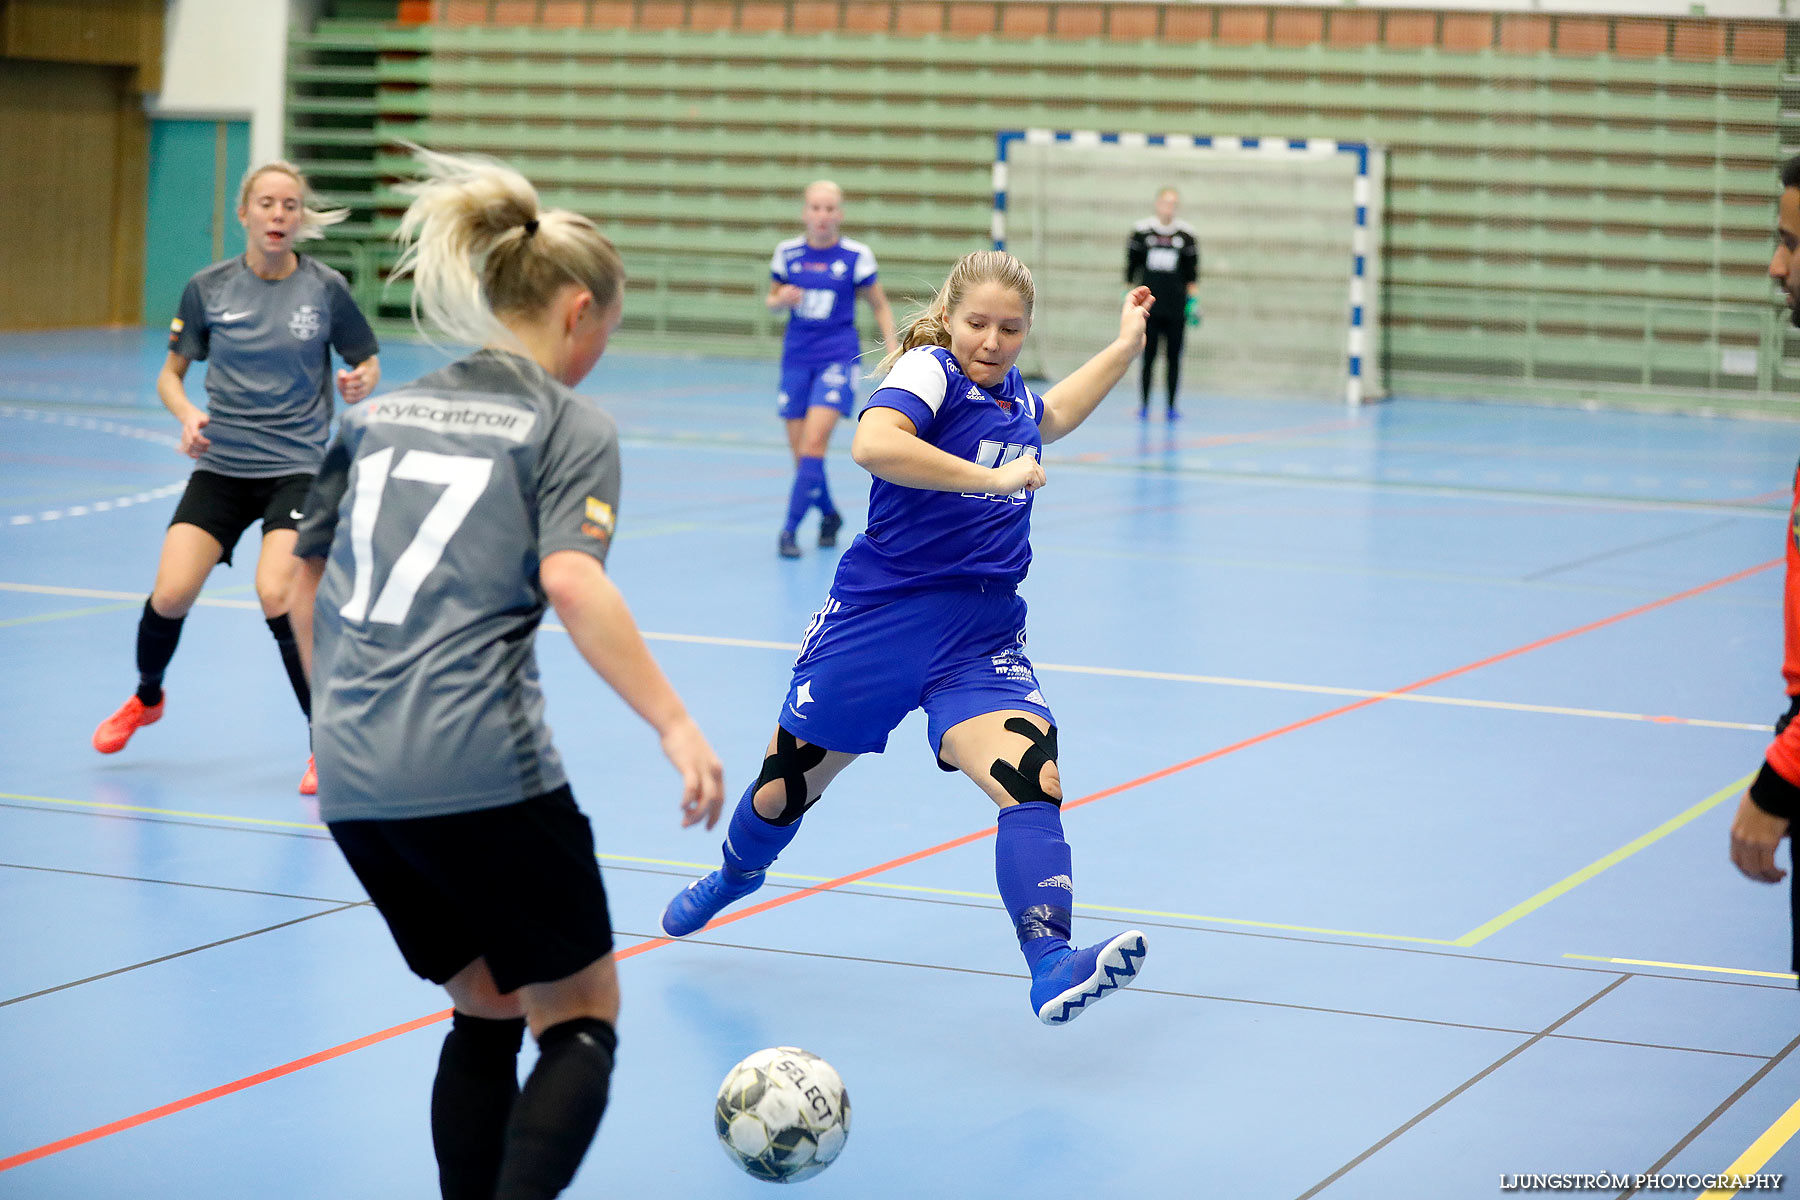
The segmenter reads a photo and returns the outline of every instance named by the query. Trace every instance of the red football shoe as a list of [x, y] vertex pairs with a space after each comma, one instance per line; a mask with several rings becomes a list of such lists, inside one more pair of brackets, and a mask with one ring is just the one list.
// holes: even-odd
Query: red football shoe
[[116, 712], [100, 723], [93, 734], [92, 743], [96, 750], [104, 754], [116, 753], [125, 747], [137, 729], [153, 724], [163, 716], [166, 698], [153, 706], [145, 706], [134, 693]]

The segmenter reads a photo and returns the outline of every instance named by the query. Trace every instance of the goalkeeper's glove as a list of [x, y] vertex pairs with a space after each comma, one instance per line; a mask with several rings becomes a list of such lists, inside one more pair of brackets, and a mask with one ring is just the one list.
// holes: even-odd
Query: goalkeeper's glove
[[1185, 321], [1188, 326], [1196, 328], [1202, 324], [1202, 314], [1196, 296], [1190, 295], [1186, 298], [1185, 315]]

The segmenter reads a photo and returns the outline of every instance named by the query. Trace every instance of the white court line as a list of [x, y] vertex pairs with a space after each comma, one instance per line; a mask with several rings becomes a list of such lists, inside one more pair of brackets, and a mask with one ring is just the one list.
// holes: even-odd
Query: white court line
[[[1772, 725], [1479, 699], [1406, 692], [1398, 692], [1218, 676], [1037, 662], [1033, 668], [1046, 672], [1185, 683], [1343, 697], [1391, 700], [1422, 704], [1753, 732], [1772, 734]], [[644, 631], [645, 640], [798, 653], [798, 643], [704, 635]], [[101, 599], [142, 600], [145, 593], [0, 582], [0, 591]], [[258, 602], [202, 597], [196, 603], [202, 606], [248, 609], [260, 608]], [[540, 627], [548, 632], [567, 633], [563, 626], [547, 621]]]
[[[93, 417], [23, 408], [0, 403], [0, 416], [110, 433], [180, 449], [179, 439], [161, 431]], [[10, 526], [21, 526], [106, 512], [179, 494], [187, 484], [186, 478], [162, 487], [97, 501], [11, 517], [6, 523]]]

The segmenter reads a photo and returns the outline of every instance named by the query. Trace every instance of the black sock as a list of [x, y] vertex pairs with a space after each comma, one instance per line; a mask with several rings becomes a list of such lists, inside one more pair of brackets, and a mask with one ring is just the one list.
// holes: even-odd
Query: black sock
[[525, 1029], [525, 1019], [491, 1020], [457, 1012], [444, 1042], [432, 1093], [431, 1126], [443, 1200], [492, 1200], [506, 1143], [507, 1122], [518, 1094], [517, 1060]]
[[302, 712], [310, 719], [311, 713], [311, 696], [310, 687], [303, 668], [291, 624], [288, 615], [284, 614], [266, 619], [266, 623], [275, 640], [284, 666]]
[[163, 700], [162, 679], [177, 646], [185, 617], [171, 618], [158, 615], [147, 598], [137, 631], [136, 658], [140, 678], [136, 693], [138, 700], [152, 708]]
[[583, 1016], [544, 1030], [539, 1036], [540, 1057], [513, 1108], [507, 1130], [506, 1148], [494, 1200], [550, 1200], [567, 1188], [594, 1137], [605, 1110], [617, 1039], [611, 1023]]

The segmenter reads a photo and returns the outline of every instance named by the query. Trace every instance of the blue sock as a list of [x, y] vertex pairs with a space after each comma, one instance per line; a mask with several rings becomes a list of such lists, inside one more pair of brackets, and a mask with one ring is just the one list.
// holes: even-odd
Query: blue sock
[[723, 847], [724, 865], [737, 873], [747, 873], [763, 870], [771, 865], [797, 834], [800, 821], [784, 826], [770, 822], [755, 811], [752, 799], [758, 784], [752, 783], [741, 798], [730, 819]]
[[817, 459], [818, 465], [817, 493], [815, 502], [822, 515], [828, 517], [837, 515], [837, 511], [829, 491], [823, 457]]
[[1072, 856], [1062, 830], [1059, 808], [1046, 802], [1028, 802], [999, 811], [995, 850], [997, 880], [1002, 901], [1014, 923], [1022, 951], [1035, 974], [1041, 959], [1069, 946], [1072, 915]]
[[814, 504], [823, 485], [823, 458], [804, 456], [798, 459], [795, 476], [790, 496], [785, 532], [793, 533], [807, 512]]

